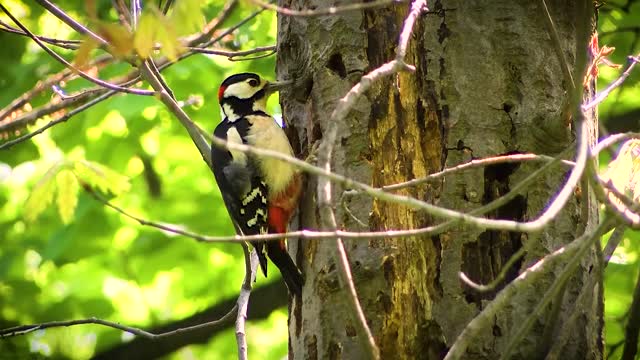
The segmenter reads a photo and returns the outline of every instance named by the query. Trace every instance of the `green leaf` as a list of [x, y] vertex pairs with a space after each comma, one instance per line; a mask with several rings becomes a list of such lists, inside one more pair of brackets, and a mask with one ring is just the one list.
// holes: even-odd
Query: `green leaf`
[[74, 63], [75, 63], [77, 67], [83, 70], [90, 64], [91, 56], [91, 52], [98, 47], [99, 43], [91, 37], [86, 36], [80, 46], [75, 53]]
[[201, 2], [200, 0], [181, 0], [176, 2], [170, 17], [169, 15], [169, 20], [172, 24], [174, 29], [177, 29], [177, 35], [185, 35], [197, 32], [202, 28], [203, 23], [202, 19]]
[[34, 187], [26, 202], [24, 210], [25, 218], [28, 222], [34, 222], [37, 218], [47, 207], [51, 203], [55, 189], [55, 184], [54, 180], [56, 175], [61, 169], [61, 163], [57, 163], [49, 169]]
[[100, 35], [108, 41], [110, 45], [109, 47], [112, 54], [118, 58], [123, 58], [131, 54], [133, 47], [133, 35], [125, 26], [118, 24], [103, 22], [98, 22], [98, 31]]
[[171, 61], [176, 61], [179, 54], [182, 50], [182, 46], [176, 34], [173, 24], [165, 19], [162, 25], [157, 28], [157, 33], [156, 33], [158, 42], [160, 42], [162, 46], [162, 51], [165, 56]]
[[117, 195], [127, 191], [130, 189], [129, 179], [125, 176], [121, 175], [107, 167], [98, 163], [85, 160], [75, 162], [74, 171], [78, 178], [87, 183], [92, 187], [97, 187], [100, 191]]
[[63, 169], [57, 174], [56, 178], [58, 187], [57, 202], [59, 214], [64, 224], [70, 223], [73, 217], [78, 201], [78, 181], [74, 173], [68, 169]]
[[139, 21], [137, 30], [136, 31], [134, 39], [134, 47], [141, 58], [146, 59], [151, 55], [155, 41], [156, 30], [160, 25], [154, 13], [148, 12], [149, 11], [143, 13]]

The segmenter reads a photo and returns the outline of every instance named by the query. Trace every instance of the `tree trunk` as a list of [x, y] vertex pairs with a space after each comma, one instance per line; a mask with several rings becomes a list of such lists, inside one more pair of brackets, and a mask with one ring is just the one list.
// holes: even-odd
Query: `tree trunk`
[[[569, 86], [562, 78], [561, 64], [546, 26], [544, 12], [538, 1], [490, 0], [428, 1], [429, 11], [418, 17], [405, 61], [417, 67], [414, 73], [406, 72], [381, 79], [363, 96], [342, 123], [331, 123], [330, 116], [338, 101], [364, 75], [393, 59], [409, 4], [317, 17], [279, 16], [278, 57], [278, 79], [306, 79], [304, 87], [280, 97], [290, 134], [298, 141], [301, 156], [333, 126], [339, 128], [331, 170], [377, 187], [413, 179], [478, 158], [520, 152], [556, 156], [576, 141], [568, 114]], [[537, 236], [458, 225], [439, 235], [365, 240], [344, 240], [359, 298], [383, 359], [442, 359], [463, 329], [507, 283], [540, 258], [571, 241], [597, 223], [597, 210], [588, 191], [571, 199], [559, 216]], [[306, 277], [303, 300], [292, 303], [290, 318], [290, 357], [298, 359], [359, 359], [365, 357], [345, 293], [338, 280], [334, 241], [304, 240], [290, 244]], [[566, 289], [517, 348], [516, 358], [544, 358], [562, 332], [571, 332], [570, 339], [558, 347], [568, 359], [602, 358], [602, 298], [598, 283], [589, 278], [601, 274], [596, 248], [586, 257]], [[448, 176], [440, 181], [396, 192], [467, 213], [503, 195], [541, 165], [533, 162], [478, 168]], [[420, 228], [444, 221], [404, 206], [370, 199], [364, 195], [348, 198], [345, 203], [351, 214], [339, 203], [344, 189], [334, 185], [334, 198], [339, 228], [355, 231]], [[494, 324], [470, 344], [465, 355], [470, 359], [495, 359], [503, 351], [518, 324], [522, 323], [555, 277], [550, 275], [518, 295], [496, 315]], [[589, 1], [547, 0], [567, 63], [573, 72], [579, 53], [586, 53], [595, 15]], [[566, 179], [566, 173], [555, 168], [504, 207], [487, 215], [491, 218], [527, 221], [537, 218]], [[465, 272], [473, 281], [485, 284], [494, 280], [508, 259], [523, 246], [527, 254], [508, 271], [506, 278], [492, 293], [478, 293], [460, 282], [459, 271]], [[315, 179], [309, 179], [300, 222], [306, 228], [318, 228]], [[278, 4], [291, 9], [320, 9], [342, 4], [324, 0], [288, 0]], [[588, 285], [588, 294], [579, 309], [573, 309], [578, 295]], [[570, 329], [562, 326], [574, 310], [578, 311]], [[588, 126], [595, 140], [595, 119], [593, 115]]]

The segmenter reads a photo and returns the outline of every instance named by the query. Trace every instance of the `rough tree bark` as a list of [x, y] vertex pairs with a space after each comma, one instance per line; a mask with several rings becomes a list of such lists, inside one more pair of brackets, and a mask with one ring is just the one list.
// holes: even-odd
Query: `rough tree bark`
[[[567, 115], [568, 91], [539, 1], [487, 0], [441, 0], [428, 2], [430, 12], [421, 15], [416, 24], [406, 61], [416, 66], [416, 73], [403, 73], [380, 80], [357, 104], [343, 123], [330, 123], [329, 117], [337, 102], [363, 75], [394, 58], [400, 29], [410, 6], [406, 4], [320, 17], [279, 16], [278, 53], [278, 78], [306, 79], [303, 87], [281, 96], [284, 116], [302, 155], [332, 127], [339, 127], [332, 170], [378, 187], [420, 177], [477, 158], [517, 152], [557, 155], [576, 141]], [[576, 195], [545, 230], [536, 236], [519, 233], [492, 231], [459, 225], [438, 236], [345, 242], [358, 294], [383, 359], [441, 359], [464, 328], [498, 292], [480, 294], [460, 283], [459, 270], [481, 284], [493, 280], [513, 253], [524, 246], [527, 254], [509, 272], [498, 290], [541, 257], [571, 241], [597, 222], [597, 210], [589, 194]], [[337, 277], [334, 242], [305, 240], [292, 246], [307, 278], [303, 300], [292, 303], [290, 326], [290, 357], [298, 359], [360, 359], [363, 353], [354, 322]], [[564, 292], [518, 347], [516, 358], [543, 358], [562, 330], [573, 333], [560, 352], [572, 359], [602, 358], [602, 296], [598, 285], [592, 285], [571, 329], [563, 328], [579, 293], [589, 278], [600, 274], [596, 248], [584, 260]], [[485, 167], [446, 177], [442, 182], [398, 191], [448, 208], [470, 211], [506, 193], [541, 164], [528, 164]], [[336, 203], [339, 226], [353, 231], [420, 228], [441, 221], [417, 210], [360, 196], [346, 202], [353, 215], [368, 225], [364, 228]], [[516, 325], [528, 315], [555, 276], [551, 275], [518, 295], [495, 318], [494, 324], [470, 345], [465, 356], [470, 359], [494, 359], [502, 352]], [[574, 70], [578, 51], [585, 53], [596, 15], [588, 1], [547, 0], [569, 66]], [[528, 221], [540, 214], [563, 183], [567, 173], [559, 170], [547, 174], [523, 194], [488, 216], [494, 218]], [[314, 180], [309, 181], [301, 217], [303, 227], [318, 227]], [[278, 5], [294, 9], [318, 9], [341, 4], [328, 0], [285, 0]], [[596, 118], [587, 119], [594, 140]], [[343, 189], [335, 186], [333, 199], [339, 199]]]

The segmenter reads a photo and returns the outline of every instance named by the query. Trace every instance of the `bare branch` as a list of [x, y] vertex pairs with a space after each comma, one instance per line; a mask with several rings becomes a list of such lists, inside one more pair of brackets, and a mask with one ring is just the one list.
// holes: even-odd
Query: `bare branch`
[[[111, 90], [139, 95], [151, 96], [157, 94], [153, 91], [151, 91], [136, 89], [131, 89], [119, 86], [93, 77], [82, 71], [73, 65], [56, 53], [50, 49], [18, 20], [0, 3], [0, 8], [19, 27], [34, 41], [46, 52], [56, 60], [72, 70], [85, 79], [99, 85]], [[45, 0], [37, 0], [40, 1], [47, 1]]]
[[112, 0], [112, 5], [115, 10], [118, 14], [118, 16], [120, 23], [129, 29], [131, 29], [131, 23], [130, 14], [124, 2], [124, 0]]
[[622, 225], [618, 225], [614, 230], [612, 234], [611, 234], [603, 251], [603, 259], [605, 267], [607, 266], [617, 247], [621, 241], [624, 237], [625, 229], [626, 231], [626, 226]]
[[189, 135], [196, 146], [208, 167], [211, 168], [211, 155], [210, 146], [201, 134], [198, 127], [194, 125], [194, 124], [189, 117], [182, 109], [169, 92], [164, 89], [162, 81], [158, 79], [146, 61], [140, 67], [143, 76], [160, 95], [160, 99], [177, 118], [189, 133]]
[[[34, 87], [28, 91], [24, 93], [19, 97], [15, 99], [8, 105], [0, 111], [0, 129], [3, 123], [6, 118], [18, 109], [26, 104], [34, 98], [55, 84], [65, 80], [69, 80], [75, 78], [76, 76], [71, 69], [66, 68], [63, 70], [50, 76], [45, 81], [38, 81]], [[96, 66], [100, 67], [110, 62], [113, 58], [109, 55], [104, 55], [97, 58], [92, 62], [91, 66]], [[9, 121], [13, 121], [15, 119], [9, 119]]]
[[[279, 159], [287, 162], [311, 174], [327, 178], [348, 188], [355, 189], [381, 200], [401, 204], [425, 211], [433, 216], [462, 221], [468, 224], [478, 226], [482, 228], [528, 232], [538, 231], [548, 224], [562, 208], [571, 195], [584, 170], [587, 157], [587, 146], [586, 141], [581, 141], [584, 145], [579, 152], [575, 167], [565, 185], [551, 205], [537, 220], [523, 223], [509, 220], [499, 220], [479, 218], [461, 212], [440, 207], [408, 196], [392, 194], [352, 179], [312, 165], [298, 159], [273, 151], [255, 148], [247, 145], [230, 143], [214, 138], [213, 145], [261, 156]], [[579, 132], [582, 136], [586, 136], [586, 132]]]
[[[36, 36], [37, 38], [46, 43], [63, 48], [70, 50], [76, 50], [80, 45], [83, 42], [79, 40], [73, 40], [59, 39], [37, 35]], [[7, 24], [0, 20], [0, 31], [11, 33], [28, 37], [28, 34]]]
[[464, 272], [460, 272], [459, 275], [460, 279], [467, 285], [473, 289], [479, 292], [487, 292], [495, 290], [498, 285], [503, 282], [508, 272], [511, 268], [520, 258], [526, 254], [526, 247], [522, 246], [509, 259], [502, 267], [498, 275], [488, 284], [484, 285], [473, 282]]
[[[598, 286], [602, 286], [602, 279], [597, 276], [590, 276], [582, 287], [578, 296], [573, 305], [570, 315], [567, 320], [563, 322], [559, 331], [559, 336], [557, 336], [553, 339], [553, 343], [544, 360], [561, 360], [565, 358], [564, 354], [565, 346], [569, 340], [575, 336], [575, 326], [581, 326], [576, 324], [576, 321], [584, 314], [583, 310], [589, 306], [586, 302], [593, 296], [593, 289], [597, 280], [598, 282]], [[558, 301], [557, 306], [562, 305]]]
[[[363, 347], [368, 355], [367, 358], [376, 360], [380, 358], [380, 353], [361, 306], [353, 280], [350, 267], [342, 239], [339, 237], [335, 237], [335, 244], [336, 248], [335, 261], [338, 267], [338, 272], [341, 285], [345, 288], [347, 294], [347, 298], [360, 338]], [[330, 181], [325, 178], [321, 178], [318, 182], [318, 200], [322, 223], [324, 228], [336, 232], [337, 230], [337, 224], [332, 206], [332, 189]], [[325, 170], [330, 171], [331, 167], [331, 162], [333, 142], [327, 142], [324, 150], [320, 152]]]
[[565, 184], [545, 211], [537, 220], [527, 223], [526, 228], [533, 230], [533, 229], [540, 230], [548, 223], [554, 219], [558, 213], [562, 210], [569, 199], [573, 196], [573, 192], [583, 176], [589, 157], [589, 135], [585, 121], [579, 121], [576, 133], [578, 145], [575, 165], [570, 174]]
[[[473, 168], [506, 163], [510, 163], [534, 161], [542, 161], [546, 162], [553, 161], [555, 158], [546, 155], [528, 154], [514, 154], [510, 155], [504, 155], [479, 159], [474, 159], [468, 162], [457, 165], [429, 175], [423, 178], [415, 179], [400, 183], [381, 187], [382, 190], [388, 191], [392, 191], [419, 185], [425, 183], [433, 182], [451, 174]], [[574, 167], [575, 163], [567, 160], [561, 160], [563, 164]]]
[[248, 358], [247, 344], [245, 330], [245, 325], [247, 318], [247, 310], [253, 282], [255, 281], [258, 263], [257, 253], [254, 251], [250, 251], [247, 244], [243, 243], [242, 245], [245, 259], [245, 269], [246, 267], [245, 277], [237, 301], [237, 305], [238, 311], [236, 319], [236, 338], [238, 349], [238, 360], [247, 360]]
[[203, 27], [203, 29], [201, 33], [191, 37], [187, 41], [187, 45], [191, 47], [195, 46], [199, 44], [203, 43], [212, 37], [214, 32], [218, 30], [231, 14], [233, 10], [237, 7], [238, 0], [233, 0], [226, 2], [224, 7], [218, 15]]
[[611, 135], [606, 138], [602, 140], [592, 149], [592, 153], [594, 156], [598, 154], [606, 148], [610, 147], [619, 142], [635, 138], [640, 138], [640, 133], [628, 132], [629, 133], [624, 133]]
[[167, 14], [173, 2], [173, 0], [166, 0], [165, 4], [162, 6], [162, 10], [163, 14]]
[[560, 274], [554, 281], [534, 310], [529, 314], [524, 322], [517, 329], [514, 335], [510, 337], [509, 342], [501, 356], [503, 360], [509, 359], [511, 354], [519, 344], [520, 341], [528, 334], [535, 322], [547, 308], [549, 304], [564, 288], [567, 282], [573, 275], [577, 269], [586, 253], [600, 238], [615, 221], [613, 218], [605, 217], [603, 220], [592, 232], [588, 232], [570, 244], [576, 243], [577, 249], [575, 254]]
[[599, 93], [588, 103], [582, 105], [582, 110], [585, 111], [589, 110], [593, 108], [605, 100], [610, 94], [614, 90], [620, 86], [627, 78], [637, 63], [640, 62], [640, 56], [629, 56], [628, 58], [627, 67], [623, 73], [605, 89]]
[[[241, 51], [230, 51], [218, 49], [211, 49], [196, 47], [192, 47], [186, 48], [195, 53], [200, 53], [204, 54], [226, 56], [229, 61], [252, 60], [270, 56], [276, 53], [276, 45], [268, 46], [258, 47], [253, 49]], [[255, 54], [261, 54], [250, 58], [236, 59], [238, 57], [242, 57]]]
[[556, 28], [548, 8], [545, 0], [539, 0], [544, 12], [545, 24], [547, 26], [547, 30], [552, 41], [554, 49], [558, 58], [563, 76], [567, 85], [571, 87], [572, 91], [571, 92], [575, 91], [576, 82], [574, 81], [572, 73], [570, 69], [569, 64], [564, 54], [563, 48]]
[[65, 327], [86, 324], [97, 324], [117, 329], [145, 338], [154, 340], [171, 336], [177, 334], [220, 325], [228, 323], [236, 313], [238, 306], [234, 306], [229, 312], [219, 319], [189, 327], [177, 329], [172, 331], [156, 334], [148, 332], [138, 328], [127, 326], [117, 323], [93, 317], [93, 318], [62, 321], [55, 321], [37, 324], [27, 325], [23, 325], [0, 330], [0, 339], [15, 336], [25, 335], [34, 331], [39, 330], [56, 327]]
[[278, 13], [289, 16], [294, 16], [307, 17], [314, 16], [333, 15], [344, 12], [362, 10], [386, 6], [405, 2], [407, 0], [375, 0], [377, 1], [359, 3], [333, 7], [323, 9], [305, 10], [293, 10], [275, 5], [259, 0], [249, 0], [253, 3], [263, 8], [264, 9], [276, 11]]
[[230, 58], [245, 56], [263, 52], [268, 52], [275, 53], [276, 49], [276, 45], [271, 45], [269, 46], [265, 46], [253, 48], [253, 49], [237, 51], [232, 51], [220, 49], [212, 49], [197, 47], [187, 47], [188, 50], [198, 53], [224, 56]]
[[470, 322], [458, 337], [446, 356], [445, 360], [462, 359], [470, 342], [482, 331], [492, 325], [497, 311], [503, 308], [517, 293], [530, 284], [538, 281], [547, 273], [554, 270], [559, 265], [567, 263], [562, 273], [549, 288], [540, 302], [515, 335], [511, 337], [511, 342], [508, 347], [513, 347], [529, 329], [530, 323], [538, 318], [540, 313], [544, 310], [549, 301], [553, 299], [556, 291], [562, 288], [582, 259], [584, 254], [599, 238], [604, 230], [615, 221], [611, 218], [605, 218], [593, 231], [584, 234], [577, 239], [548, 255], [526, 270], [503, 289], [487, 307]]
[[[260, 14], [265, 10], [261, 9], [254, 12], [221, 33], [217, 36], [203, 43], [201, 47], [207, 47], [219, 41], [247, 23]], [[180, 57], [180, 60], [188, 56], [193, 54], [186, 54]], [[194, 44], [189, 44], [192, 45]]]
[[640, 228], [640, 204], [635, 201], [610, 183], [603, 181], [601, 177], [595, 176], [594, 177], [596, 184], [602, 189], [607, 190], [604, 193], [604, 198], [602, 198], [603, 192], [597, 190], [598, 197], [617, 218], [623, 223], [634, 229]]
[[[87, 35], [97, 42], [102, 45], [108, 45], [108, 42], [72, 18], [66, 13], [61, 9], [54, 4], [47, 0], [35, 0], [48, 11], [79, 33], [83, 35]], [[28, 33], [24, 28], [22, 30]], [[16, 21], [12, 19], [14, 22]]]
[[34, 131], [4, 143], [0, 144], [0, 150], [4, 150], [8, 149], [16, 144], [23, 142], [43, 132], [49, 128], [55, 125], [66, 121], [75, 115], [118, 93], [112, 90], [107, 90], [105, 93], [70, 111], [56, 119], [51, 121], [42, 127]]
[[[270, 234], [247, 236], [207, 236], [185, 230], [179, 225], [150, 221], [131, 214], [111, 203], [88, 187], [84, 187], [88, 193], [98, 201], [144, 226], [150, 226], [165, 231], [185, 236], [201, 242], [226, 242], [263, 241], [273, 241], [286, 238], [327, 239], [344, 238], [365, 240], [385, 238], [396, 238], [422, 236], [439, 234], [460, 222], [459, 220], [452, 220], [436, 225], [423, 228], [407, 230], [395, 230], [371, 232], [351, 232], [339, 230], [331, 231], [312, 231], [308, 230], [289, 232], [282, 234]], [[485, 205], [470, 212], [469, 215], [480, 215], [494, 210], [506, 204], [534, 182], [541, 175], [555, 168], [561, 162], [560, 158], [571, 149], [567, 149], [556, 158], [532, 173], [501, 197]]]

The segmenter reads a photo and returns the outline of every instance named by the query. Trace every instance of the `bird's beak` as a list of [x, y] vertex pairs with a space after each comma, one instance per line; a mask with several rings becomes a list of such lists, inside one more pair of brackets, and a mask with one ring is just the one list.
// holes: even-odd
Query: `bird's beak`
[[269, 94], [279, 91], [284, 88], [293, 84], [293, 80], [285, 80], [287, 81], [268, 82], [264, 88], [265, 91]]

